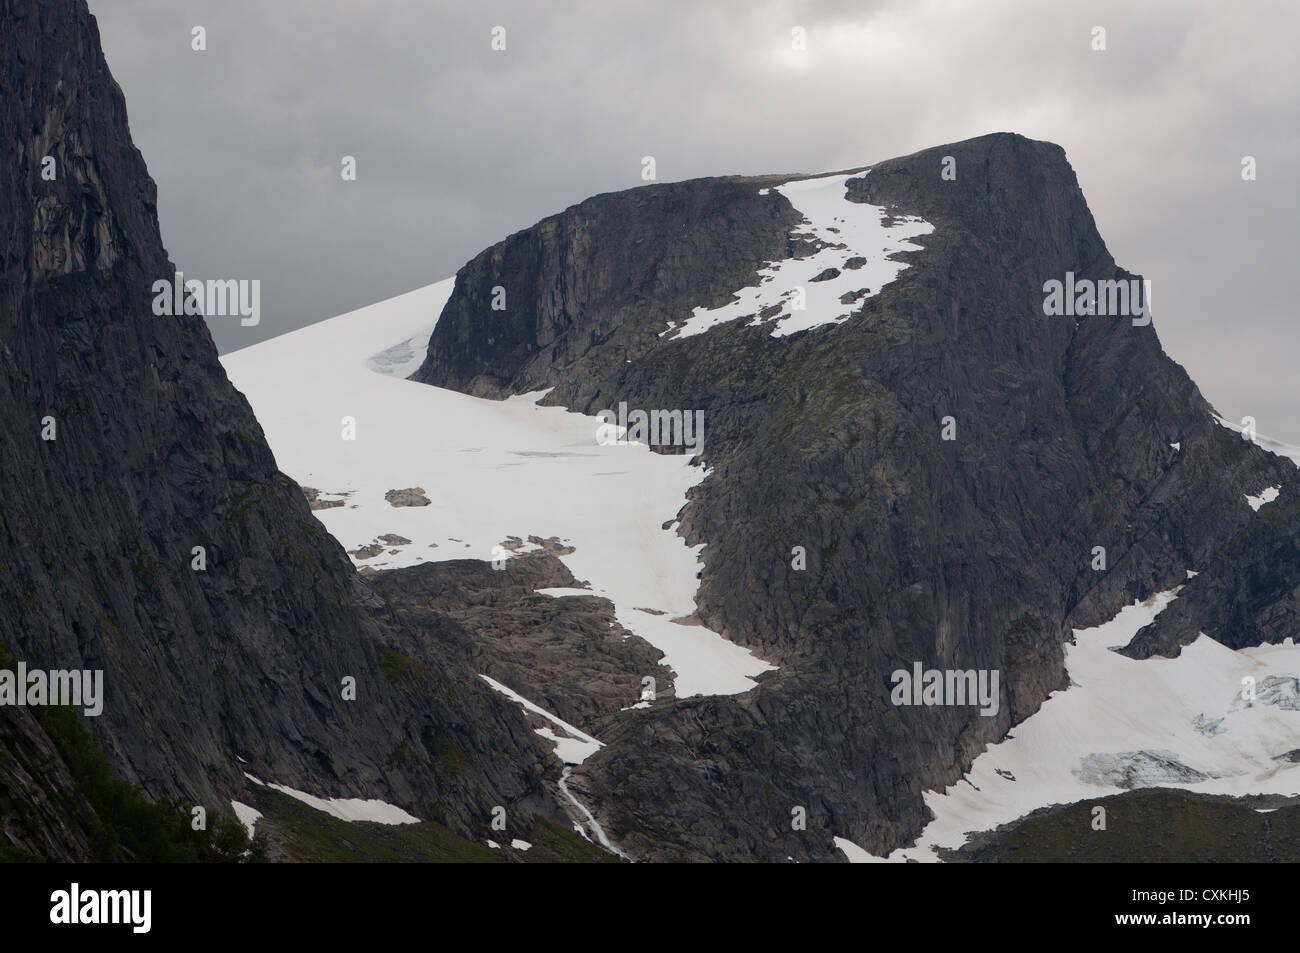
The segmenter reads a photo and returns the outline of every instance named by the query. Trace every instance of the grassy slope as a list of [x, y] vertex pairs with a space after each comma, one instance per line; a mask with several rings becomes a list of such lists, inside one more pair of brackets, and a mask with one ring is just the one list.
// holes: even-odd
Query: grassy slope
[[[253, 786], [243, 798], [264, 815], [256, 824], [257, 833], [267, 835], [272, 860], [296, 862], [441, 862], [496, 863], [512, 860], [527, 862], [618, 862], [618, 858], [590, 843], [578, 835], [540, 818], [523, 839], [534, 845], [528, 850], [496, 849], [466, 839], [433, 821], [402, 825], [341, 821], [273, 789]], [[507, 846], [512, 837], [504, 833], [494, 840]]]
[[[1247, 801], [1170, 789], [1144, 789], [1065, 806], [1043, 809], [997, 831], [976, 836], [958, 852], [947, 853], [947, 859], [981, 862], [1164, 862], [1239, 863], [1300, 861], [1300, 804], [1293, 803], [1262, 814]], [[1106, 831], [1092, 830], [1093, 807], [1106, 808]]]

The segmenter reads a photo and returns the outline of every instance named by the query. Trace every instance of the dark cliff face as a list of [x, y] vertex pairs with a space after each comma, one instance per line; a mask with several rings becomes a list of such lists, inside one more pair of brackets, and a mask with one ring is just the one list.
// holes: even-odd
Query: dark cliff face
[[[1153, 326], [1134, 326], [1129, 317], [1046, 317], [1043, 282], [1071, 273], [1096, 280], [1131, 277], [1110, 258], [1061, 148], [1000, 133], [884, 162], [848, 184], [848, 197], [933, 223], [898, 280], [864, 302], [850, 321], [781, 338], [739, 320], [683, 340], [658, 335], [697, 305], [717, 307], [769, 260], [803, 253], [788, 232], [800, 216], [780, 193], [759, 190], [789, 178], [700, 180], [593, 198], [491, 247], [462, 268], [415, 379], [493, 397], [553, 387], [545, 402], [592, 414], [625, 399], [631, 407], [704, 409], [708, 434], [702, 461], [714, 470], [680, 514], [679, 533], [706, 546], [698, 603], [705, 623], [782, 666], [744, 696], [683, 700], [653, 711], [630, 711], [601, 736], [608, 743], [572, 779], [622, 846], [644, 858], [833, 859], [832, 834], [881, 853], [912, 840], [927, 820], [920, 792], [954, 783], [977, 754], [1066, 684], [1062, 647], [1072, 628], [1099, 624], [1132, 600], [1185, 583], [1186, 570], [1207, 567], [1257, 522], [1242, 495], [1280, 482], [1295, 499], [1296, 468], [1219, 427], [1193, 382], [1162, 350]], [[889, 700], [891, 671], [924, 667], [999, 670], [1002, 705], [994, 718], [960, 707], [895, 707]], [[807, 808], [808, 831], [791, 831], [793, 806]], [[507, 289], [507, 310], [489, 310], [496, 286]], [[944, 156], [956, 159], [957, 180], [940, 178]], [[1290, 591], [1296, 578], [1281, 568], [1273, 589]], [[807, 570], [792, 569], [794, 546], [806, 547]], [[942, 419], [953, 417], [957, 439], [941, 440]], [[1106, 571], [1091, 568], [1096, 546], [1106, 549]]]
[[1203, 632], [1233, 649], [1283, 641], [1300, 631], [1300, 499], [1294, 494], [1294, 479], [1279, 479], [1283, 488], [1278, 499], [1260, 508], [1245, 530], [1218, 549], [1174, 601], [1152, 624], [1141, 630], [1123, 651], [1132, 658], [1175, 657]]
[[[761, 263], [790, 255], [789, 230], [800, 218], [788, 204], [760, 199], [753, 179], [718, 178], [660, 185], [596, 196], [513, 236], [481, 253], [458, 273], [455, 291], [444, 310], [424, 363], [412, 379], [492, 398], [594, 378], [655, 348], [668, 314], [689, 313], [692, 305], [723, 305], [733, 289], [748, 283]], [[496, 288], [505, 289], [504, 309], [492, 307]]]
[[[343, 550], [313, 517], [300, 489], [279, 472], [246, 400], [227, 381], [202, 318], [153, 315], [151, 284], [174, 273], [158, 233], [153, 182], [130, 138], [123, 98], [103, 61], [95, 22], [82, 0], [0, 0], [0, 135], [17, 149], [0, 170], [0, 413], [5, 422], [5, 462], [0, 478], [0, 641], [33, 669], [104, 669], [104, 712], [84, 722], [120, 774], [152, 795], [227, 812], [249, 773], [319, 795], [383, 798], [468, 835], [484, 829], [493, 804], [516, 807], [527, 816], [540, 804], [544, 753], [516, 709], [493, 694], [464, 663], [469, 638], [457, 625], [417, 633], [361, 585]], [[3, 733], [36, 744], [25, 720]], [[206, 547], [206, 571], [190, 568], [195, 546]], [[41, 439], [46, 416], [57, 422], [57, 440]], [[56, 179], [41, 177], [46, 155], [55, 159]], [[343, 700], [346, 677], [356, 680], [356, 701]], [[62, 855], [78, 856], [76, 837], [69, 837]]]

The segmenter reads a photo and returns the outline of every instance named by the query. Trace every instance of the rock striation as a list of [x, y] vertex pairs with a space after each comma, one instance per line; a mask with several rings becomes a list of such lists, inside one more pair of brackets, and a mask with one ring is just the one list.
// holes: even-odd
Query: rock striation
[[[342, 549], [314, 517], [302, 490], [280, 472], [246, 401], [228, 382], [202, 316], [155, 316], [151, 285], [174, 274], [159, 235], [155, 187], [130, 137], [124, 100], [102, 57], [97, 27], [83, 0], [0, 0], [0, 134], [14, 149], [0, 171], [0, 411], [6, 424], [0, 492], [0, 644], [32, 668], [104, 670], [105, 711], [84, 722], [118, 774], [151, 795], [227, 813], [250, 774], [320, 796], [380, 798], [479, 840], [494, 805], [507, 805], [522, 827], [535, 812], [565, 820], [544, 788], [549, 756], [516, 708], [495, 695], [467, 668], [465, 634], [452, 623], [435, 635], [406, 627], [359, 579]], [[67, 773], [47, 759], [42, 781], [23, 767], [48, 748], [29, 716], [0, 707], [0, 803], [15, 797], [36, 808], [58, 801]], [[40, 834], [4, 831], [35, 854], [75, 859], [87, 856], [74, 819]]]

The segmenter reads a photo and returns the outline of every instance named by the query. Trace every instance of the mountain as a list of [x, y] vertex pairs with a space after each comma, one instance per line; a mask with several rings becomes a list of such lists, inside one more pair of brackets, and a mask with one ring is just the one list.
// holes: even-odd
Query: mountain
[[[1178, 629], [1156, 645], [1205, 634], [1234, 649], [1295, 634], [1295, 547], [1279, 560], [1298, 523], [1296, 466], [1225, 428], [1181, 367], [1164, 354], [1149, 315], [1047, 315], [1048, 282], [1136, 282], [1108, 253], [1062, 149], [1013, 134], [993, 134], [835, 175], [691, 180], [593, 197], [487, 248], [460, 270], [412, 380], [495, 400], [544, 391], [541, 403], [592, 416], [613, 408], [702, 411], [707, 438], [693, 459], [707, 476], [691, 489], [674, 529], [702, 554], [697, 617], [708, 628], [780, 667], [745, 694], [691, 698], [628, 713], [600, 736], [604, 745], [571, 780], [615, 842], [641, 859], [832, 859], [837, 836], [880, 856], [915, 840], [930, 816], [923, 794], [958, 783], [977, 756], [1069, 684], [1064, 651], [1075, 631], [1104, 624], [1130, 603], [1187, 586], [1177, 606]], [[999, 672], [996, 710], [891, 703], [892, 672], [923, 669]], [[1281, 495], [1257, 511], [1247, 500], [1271, 487]], [[807, 831], [791, 830], [796, 808], [806, 811]], [[1158, 638], [1160, 622], [1130, 650]], [[650, 449], [680, 455], [681, 444]]]
[[[281, 472], [248, 403], [227, 380], [202, 317], [155, 314], [153, 284], [175, 275], [160, 238], [154, 184], [131, 141], [123, 97], [104, 63], [96, 24], [82, 0], [0, 0], [1, 132], [18, 148], [0, 173], [0, 412], [8, 422], [0, 487], [0, 644], [31, 670], [103, 670], [103, 712], [82, 722], [116, 774], [148, 796], [222, 815], [259, 795], [247, 775], [320, 797], [386, 802], [482, 844], [494, 808], [503, 807], [522, 838], [538, 820], [568, 825], [547, 785], [545, 752], [517, 709], [479, 680], [465, 661], [468, 632], [446, 616], [425, 612], [419, 627], [400, 618], [359, 578], [341, 547], [314, 518], [302, 490]], [[8, 844], [39, 856], [87, 860], [94, 827], [113, 823], [81, 796], [58, 747], [28, 709], [0, 707], [0, 802]]]
[[133, 831], [200, 806], [263, 831], [267, 857], [286, 860], [936, 860], [1097, 854], [1061, 835], [1094, 800], [1151, 813], [1190, 803], [1207, 829], [1224, 818], [1284, 853], [1286, 822], [1257, 817], [1300, 796], [1296, 533], [1300, 484], [1294, 461], [1223, 422], [1158, 340], [1143, 279], [1113, 262], [1061, 148], [1003, 132], [837, 173], [700, 179], [595, 196], [483, 250], [450, 279], [218, 359], [202, 316], [156, 314], [154, 283], [175, 278], [157, 224], [156, 196], [84, 0], [0, 0], [0, 127], [19, 148], [0, 176], [0, 411], [10, 423], [0, 490], [0, 670], [102, 670], [103, 714], [0, 705], [0, 859], [142, 859], [158, 852]]

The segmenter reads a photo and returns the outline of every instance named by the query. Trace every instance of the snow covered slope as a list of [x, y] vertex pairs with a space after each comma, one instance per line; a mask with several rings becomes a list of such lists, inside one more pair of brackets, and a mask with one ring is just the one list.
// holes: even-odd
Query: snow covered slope
[[1215, 414], [1212, 418], [1222, 426], [1246, 437], [1259, 446], [1277, 455], [1288, 458], [1300, 468], [1300, 448], [1257, 433], [1251, 432], [1248, 436], [1243, 427]]
[[[894, 851], [889, 861], [936, 860], [935, 847], [960, 848], [969, 832], [991, 830], [1044, 806], [1077, 802], [1142, 787], [1170, 787], [1221, 795], [1269, 794], [1300, 795], [1300, 764], [1282, 757], [1300, 745], [1300, 647], [1291, 642], [1234, 651], [1203, 635], [1176, 658], [1130, 659], [1111, 650], [1126, 643], [1178, 596], [1176, 589], [1128, 607], [1105, 625], [1074, 632], [1076, 644], [1065, 648], [1071, 686], [1050, 696], [1041, 709], [977, 758], [965, 778], [942, 793], [927, 792], [926, 802], [935, 815], [916, 845]], [[839, 837], [837, 843], [851, 861], [882, 860]]]
[[[360, 565], [383, 569], [456, 558], [505, 559], [531, 536], [575, 547], [563, 560], [574, 574], [616, 605], [618, 622], [659, 648], [677, 675], [677, 696], [738, 693], [753, 687], [752, 677], [772, 666], [694, 622], [698, 547], [689, 547], [672, 531], [661, 527], [683, 507], [686, 490], [706, 476], [685, 457], [656, 454], [639, 444], [599, 445], [600, 419], [536, 405], [537, 394], [494, 402], [402, 379], [419, 365], [423, 347], [454, 284], [450, 279], [224, 356], [223, 363], [232, 382], [248, 397], [282, 469], [301, 484], [319, 489], [323, 500], [343, 502], [316, 514]], [[384, 497], [390, 490], [423, 489], [428, 505], [394, 506]], [[355, 551], [373, 545], [374, 557]]]

